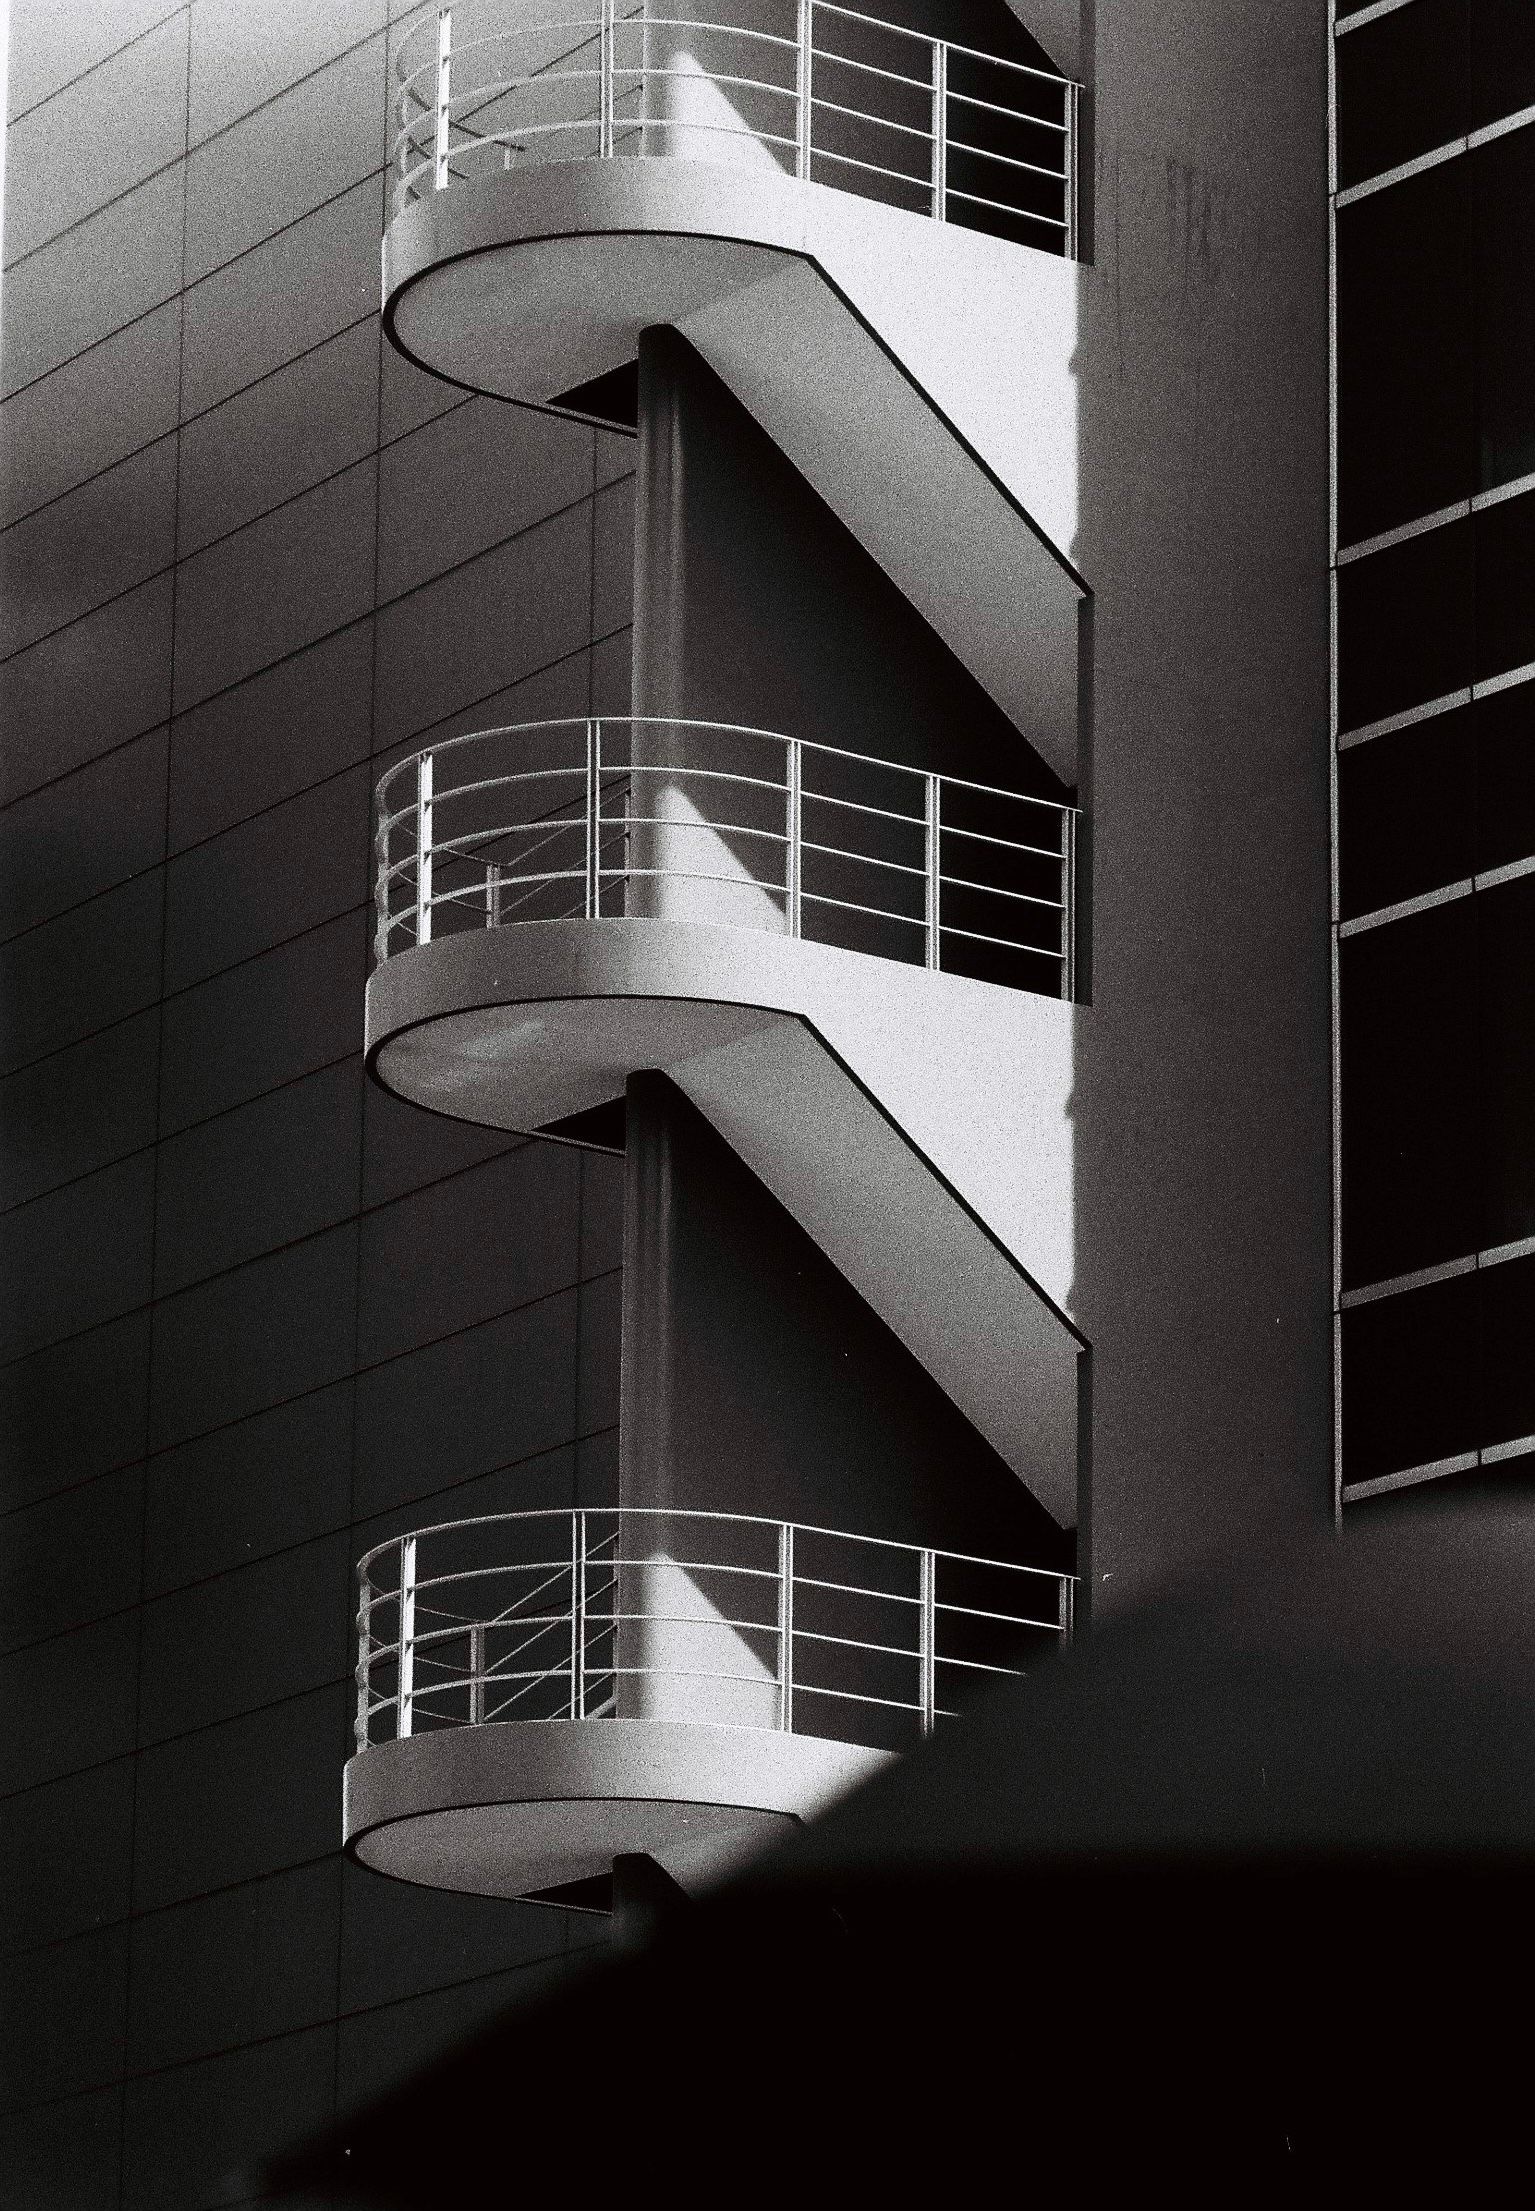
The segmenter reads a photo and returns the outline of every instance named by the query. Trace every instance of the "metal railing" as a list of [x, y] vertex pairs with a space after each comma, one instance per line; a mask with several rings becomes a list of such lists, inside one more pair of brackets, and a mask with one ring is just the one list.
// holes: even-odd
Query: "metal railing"
[[515, 725], [453, 738], [395, 764], [377, 786], [375, 949], [378, 959], [451, 933], [551, 919], [658, 918], [751, 927], [1070, 998], [1074, 995], [1075, 809], [1057, 802], [736, 725], [651, 717], [606, 717]]
[[400, 48], [394, 166], [396, 211], [461, 179], [541, 161], [655, 155], [769, 163], [785, 173], [1076, 258], [1078, 244], [1078, 85], [1058, 75], [912, 31], [827, 0], [763, 0], [750, 26], [651, 11], [639, 0], [553, 0], [515, 9], [512, 0], [464, 0], [419, 24]]
[[1072, 1632], [1074, 1579], [1065, 1573], [748, 1516], [687, 1511], [608, 1508], [495, 1515], [425, 1528], [376, 1545], [358, 1564], [357, 1748], [444, 1728], [499, 1722], [653, 1718], [759, 1726], [896, 1749], [954, 1715], [986, 1681], [1017, 1675]]

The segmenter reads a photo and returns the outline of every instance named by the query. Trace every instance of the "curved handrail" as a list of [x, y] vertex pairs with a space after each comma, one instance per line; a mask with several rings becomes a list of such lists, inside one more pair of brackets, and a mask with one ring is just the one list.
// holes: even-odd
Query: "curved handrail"
[[687, 155], [770, 164], [784, 173], [1076, 258], [1079, 86], [1052, 72], [906, 28], [827, 0], [780, 0], [784, 29], [649, 12], [643, 0], [591, 0], [590, 12], [519, 7], [514, 0], [462, 0], [457, 13], [492, 25], [477, 35], [456, 34], [450, 7], [415, 27], [397, 52], [396, 134], [391, 149], [396, 214], [424, 196], [475, 176], [546, 160]]
[[512, 1719], [538, 1721], [660, 1717], [833, 1735], [850, 1742], [930, 1731], [983, 1679], [1013, 1675], [1072, 1630], [1074, 1577], [1055, 1570], [750, 1515], [656, 1508], [590, 1508], [486, 1515], [428, 1526], [373, 1546], [359, 1563], [356, 1748], [432, 1730]]
[[1069, 997], [1073, 995], [1076, 811], [1059, 802], [748, 726], [673, 717], [587, 717], [503, 726], [451, 738], [394, 763], [377, 785], [375, 903], [377, 961], [451, 933], [549, 920], [643, 918], [748, 927]]

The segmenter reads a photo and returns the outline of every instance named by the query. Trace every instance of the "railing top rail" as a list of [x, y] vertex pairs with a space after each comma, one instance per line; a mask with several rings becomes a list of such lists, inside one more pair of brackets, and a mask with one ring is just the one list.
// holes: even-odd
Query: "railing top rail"
[[[838, 4], [838, 0], [811, 0], [812, 12], [861, 24], [930, 48], [938, 47], [1062, 89], [1077, 88], [1077, 81], [1061, 73], [1001, 56]], [[502, 30], [486, 33], [477, 32], [454, 44], [455, 53], [468, 52], [518, 34], [578, 31], [595, 40], [601, 33], [602, 17], [595, 4], [591, 14], [572, 18], [566, 16], [532, 17], [507, 24]], [[650, 16], [640, 6], [614, 18], [617, 23], [637, 22], [654, 27], [737, 33], [792, 47], [795, 40], [743, 26], [712, 22], [703, 19]], [[436, 31], [436, 16], [428, 16], [407, 34], [396, 53], [396, 69], [401, 81], [421, 67], [435, 65], [435, 48], [429, 44]], [[429, 61], [406, 66], [406, 57], [419, 39], [429, 45]]]
[[[429, 757], [434, 760], [456, 748], [501, 737], [527, 736], [564, 729], [586, 731], [592, 728], [675, 728], [733, 736], [755, 737], [780, 745], [798, 744], [801, 753], [812, 753], [924, 780], [931, 772], [947, 787], [1064, 813], [1080, 811], [1069, 803], [899, 762], [808, 739], [793, 739], [781, 732], [757, 726], [678, 716], [599, 715], [553, 718], [529, 723], [498, 725], [479, 731], [467, 732], [422, 747], [392, 764], [381, 776], [375, 790], [379, 801], [393, 780]], [[612, 763], [644, 773], [683, 772], [683, 763]], [[529, 771], [543, 776], [577, 772], [573, 767]], [[454, 795], [451, 789], [437, 791], [438, 798]]]
[[[367, 1573], [376, 1558], [399, 1551], [403, 1544], [477, 1527], [543, 1521], [574, 1523], [583, 1516], [591, 1521], [640, 1519], [696, 1521], [745, 1526], [854, 1543], [919, 1557], [928, 1553], [947, 1562], [1028, 1574], [1058, 1582], [1077, 1578], [1058, 1570], [905, 1542], [806, 1523], [782, 1521], [763, 1516], [667, 1507], [594, 1506], [562, 1508], [536, 1508], [514, 1513], [476, 1515], [405, 1531], [373, 1546], [356, 1564], [359, 1579]], [[466, 1576], [478, 1570], [472, 1567], [463, 1569]], [[539, 1570], [547, 1570], [551, 1562], [543, 1561]], [[709, 1562], [677, 1562], [704, 1565]]]

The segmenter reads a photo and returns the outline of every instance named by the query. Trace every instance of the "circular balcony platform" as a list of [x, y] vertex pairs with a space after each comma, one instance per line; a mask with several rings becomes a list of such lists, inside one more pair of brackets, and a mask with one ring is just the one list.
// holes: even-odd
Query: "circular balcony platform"
[[606, 1718], [499, 1724], [440, 1731], [367, 1749], [350, 1760], [345, 1777], [344, 1835], [351, 1854], [374, 1871], [424, 1885], [505, 1897], [524, 1896], [606, 1874], [618, 1855], [634, 1852], [736, 1864], [842, 1796], [889, 1762], [889, 1753], [768, 1730]]
[[870, 249], [887, 259], [911, 221], [1073, 256], [1076, 242], [1077, 87], [1049, 73], [815, 0], [803, 8], [765, 0], [755, 23], [721, 24], [675, 9], [663, 15], [616, 0], [577, 0], [556, 10], [504, 0], [459, 0], [449, 24], [422, 22], [399, 51], [394, 210], [384, 251], [385, 323], [400, 348], [428, 369], [473, 388], [546, 403], [632, 359], [642, 327], [684, 321], [797, 255], [832, 263]]
[[511, 1898], [605, 1875], [618, 1855], [640, 1851], [683, 1863], [705, 1883], [858, 1786], [931, 1729], [984, 1677], [1011, 1674], [1070, 1630], [1071, 1580], [1061, 1574], [737, 1515], [609, 1508], [496, 1516], [434, 1527], [378, 1545], [360, 1564], [357, 1752], [346, 1767], [343, 1826], [348, 1852], [375, 1871], [427, 1885]]
[[672, 1066], [784, 1018], [824, 1019], [884, 982], [895, 1018], [914, 1037], [963, 990], [1004, 988], [1071, 996], [1075, 813], [1054, 802], [732, 725], [639, 718], [538, 723], [454, 739], [391, 768], [378, 790], [376, 970], [368, 990], [368, 1052], [375, 1075], [402, 1097], [485, 1125], [531, 1130], [614, 1097], [635, 1068]]

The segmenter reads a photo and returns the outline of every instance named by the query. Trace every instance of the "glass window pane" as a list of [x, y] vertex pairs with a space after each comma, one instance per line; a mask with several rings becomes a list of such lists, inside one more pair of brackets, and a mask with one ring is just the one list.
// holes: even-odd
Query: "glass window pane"
[[1477, 1436], [1475, 1401], [1476, 1351], [1476, 1275], [1472, 1273], [1344, 1312], [1342, 1331], [1343, 1474], [1346, 1483], [1368, 1480], [1454, 1456], [1475, 1447]]
[[1468, 164], [1457, 158], [1341, 210], [1337, 219], [1338, 541], [1347, 546], [1468, 497], [1473, 489], [1474, 457]]
[[1478, 701], [1473, 710], [1476, 730], [1477, 868], [1484, 871], [1535, 856], [1535, 685], [1520, 685]]
[[1465, 1255], [1478, 1246], [1475, 1102], [1476, 1090], [1475, 899], [1466, 898], [1350, 938], [1340, 945], [1341, 1002], [1342, 1212], [1344, 1281], [1351, 1288]]
[[1342, 752], [1338, 768], [1341, 917], [1349, 919], [1470, 876], [1475, 869], [1475, 734], [1471, 708], [1465, 706]]
[[1469, 128], [1478, 129], [1535, 104], [1535, 10], [1528, 0], [1476, 0], [1471, 10]]
[[1338, 572], [1339, 698], [1340, 729], [1349, 730], [1470, 686], [1472, 674], [1472, 543], [1469, 522], [1454, 522], [1342, 567]]
[[1490, 489], [1535, 471], [1535, 224], [1530, 219], [1535, 200], [1535, 129], [1532, 125], [1478, 149], [1470, 155], [1475, 252], [1477, 413], [1479, 435], [1478, 488]]
[[[1535, 877], [1524, 877], [1477, 896], [1481, 1080], [1480, 1148], [1482, 1181], [1481, 1247], [1485, 1248], [1535, 1234]], [[1535, 1370], [1535, 1340], [1532, 1336], [1526, 1355]]]
[[1414, 0], [1414, 4], [1364, 26], [1336, 42], [1339, 184], [1345, 188], [1463, 136], [1466, 129], [1466, 0]]
[[1473, 518], [1475, 582], [1476, 677], [1482, 681], [1535, 663], [1535, 492], [1485, 508]]
[[1478, 1276], [1480, 1319], [1480, 1442], [1489, 1446], [1535, 1436], [1535, 1258], [1482, 1268]]

